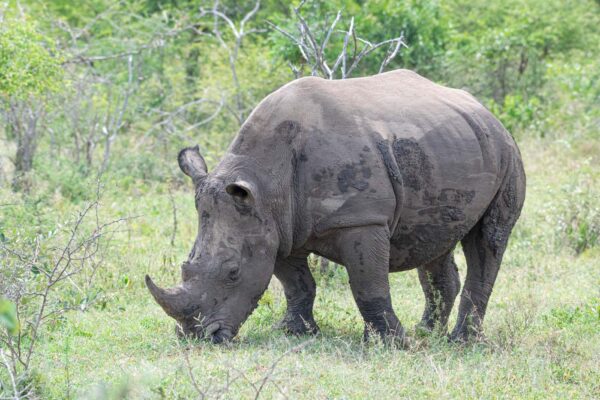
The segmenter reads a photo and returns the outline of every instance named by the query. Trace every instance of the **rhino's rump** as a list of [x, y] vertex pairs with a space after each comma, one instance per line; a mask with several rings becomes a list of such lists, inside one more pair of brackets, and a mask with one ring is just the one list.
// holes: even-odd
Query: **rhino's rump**
[[388, 141], [387, 151], [392, 155], [400, 174], [401, 182], [395, 183], [400, 194], [396, 214], [397, 222], [392, 228], [390, 263], [392, 269], [399, 270], [412, 268], [434, 259], [452, 248], [478, 221], [494, 197], [507, 170], [503, 160], [507, 158], [505, 141], [507, 134], [504, 129], [483, 107], [469, 111], [453, 106], [458, 110], [453, 116], [452, 112], [436, 126], [421, 134], [405, 136], [401, 133]]
[[401, 270], [415, 267], [435, 258], [452, 248], [475, 224], [486, 209], [498, 189], [503, 173], [502, 156], [506, 152], [508, 135], [500, 123], [482, 106], [466, 93], [439, 87], [409, 102], [404, 96], [388, 99], [392, 104], [385, 103], [387, 118], [382, 120], [381, 107], [373, 109], [371, 105], [363, 106], [359, 103], [345, 103], [345, 108], [338, 105], [335, 110], [323, 111], [321, 126], [309, 129], [303, 150], [307, 157], [302, 188], [308, 193], [307, 210], [317, 234], [334, 229], [384, 223], [389, 224], [391, 235], [390, 265], [392, 270]]

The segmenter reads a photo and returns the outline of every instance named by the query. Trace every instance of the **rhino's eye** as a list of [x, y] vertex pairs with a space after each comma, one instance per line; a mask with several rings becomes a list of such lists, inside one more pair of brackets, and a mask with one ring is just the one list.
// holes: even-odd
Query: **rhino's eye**
[[238, 280], [240, 276], [240, 270], [239, 266], [235, 266], [228, 270], [227, 277], [229, 281], [234, 282]]

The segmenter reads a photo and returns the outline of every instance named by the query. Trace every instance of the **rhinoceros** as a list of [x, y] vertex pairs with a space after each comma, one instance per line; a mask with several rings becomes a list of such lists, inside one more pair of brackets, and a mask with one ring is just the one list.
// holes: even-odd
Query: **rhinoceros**
[[365, 334], [376, 333], [385, 338], [404, 338], [405, 332], [392, 307], [388, 273], [417, 268], [425, 299], [425, 308], [420, 324], [423, 329], [447, 331], [448, 318], [461, 285], [452, 250], [460, 241], [468, 264], [456, 324], [449, 339], [463, 341], [480, 336], [486, 308], [511, 231], [521, 212], [525, 195], [525, 176], [518, 146], [502, 124], [468, 92], [438, 85], [410, 70], [397, 70], [369, 77], [341, 80], [307, 77], [292, 81], [266, 97], [248, 117], [218, 165], [209, 173], [197, 146], [183, 149], [178, 156], [179, 168], [193, 180], [198, 218], [198, 234], [187, 261], [181, 266], [182, 284], [170, 289], [161, 289], [146, 275], [146, 283], [152, 295], [168, 315], [177, 320], [179, 333], [209, 339], [216, 343], [232, 340], [267, 288], [273, 275], [281, 282], [288, 307], [280, 326], [293, 335], [319, 332], [313, 314], [316, 285], [306, 260], [310, 252], [345, 266], [354, 298], [365, 323]]

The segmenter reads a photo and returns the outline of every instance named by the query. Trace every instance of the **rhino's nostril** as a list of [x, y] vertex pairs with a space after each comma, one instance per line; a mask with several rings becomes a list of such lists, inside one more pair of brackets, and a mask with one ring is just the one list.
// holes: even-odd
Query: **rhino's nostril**
[[213, 322], [206, 327], [205, 332], [205, 334], [208, 338], [220, 329], [220, 324], [217, 322]]

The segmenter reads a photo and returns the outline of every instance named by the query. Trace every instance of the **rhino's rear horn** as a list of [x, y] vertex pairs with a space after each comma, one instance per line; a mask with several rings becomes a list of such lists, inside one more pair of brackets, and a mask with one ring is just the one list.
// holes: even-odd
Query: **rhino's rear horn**
[[157, 286], [147, 274], [145, 280], [146, 285], [156, 301], [169, 316], [178, 320], [184, 318], [186, 314], [185, 310], [190, 303], [189, 298], [190, 296], [184, 288], [180, 286], [170, 289], [163, 289]]

